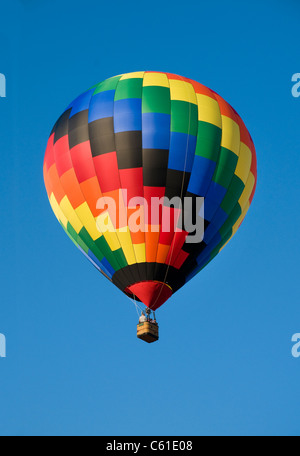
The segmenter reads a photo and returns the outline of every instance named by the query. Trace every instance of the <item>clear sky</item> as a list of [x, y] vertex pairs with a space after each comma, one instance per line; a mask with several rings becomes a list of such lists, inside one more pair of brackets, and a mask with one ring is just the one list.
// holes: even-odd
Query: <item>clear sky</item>
[[[300, 435], [300, 359], [291, 357], [292, 335], [300, 330], [299, 265], [300, 135], [299, 131], [300, 99], [291, 97], [292, 75], [300, 71], [299, 30], [300, 7], [297, 1], [212, 1], [192, 0], [188, 2], [157, 0], [151, 2], [133, 1], [24, 0], [1, 3], [0, 70], [7, 78], [7, 98], [0, 98], [1, 284], [0, 313], [0, 332], [7, 338], [7, 359], [0, 358], [0, 435], [251, 435]], [[94, 84], [113, 75], [138, 70], [156, 70], [181, 74], [205, 84], [220, 94], [239, 112], [254, 139], [258, 158], [258, 184], [253, 203], [240, 230], [213, 262], [166, 303], [158, 313], [161, 332], [160, 342], [149, 345], [136, 339], [136, 312], [132, 303], [97, 272], [67, 238], [51, 211], [43, 185], [42, 164], [48, 136], [55, 121], [73, 99]]]

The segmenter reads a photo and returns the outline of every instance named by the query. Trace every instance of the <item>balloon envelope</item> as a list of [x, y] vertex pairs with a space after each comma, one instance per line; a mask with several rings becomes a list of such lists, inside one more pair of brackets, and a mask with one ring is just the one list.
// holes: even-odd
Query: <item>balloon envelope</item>
[[[252, 201], [256, 183], [256, 155], [252, 139], [242, 120], [233, 108], [212, 90], [190, 79], [167, 73], [145, 71], [120, 75], [107, 79], [85, 92], [72, 102], [56, 123], [49, 137], [44, 164], [44, 179], [51, 206], [57, 218], [70, 238], [95, 267], [126, 294], [142, 301], [149, 307], [155, 310], [212, 260], [238, 229]], [[189, 218], [203, 220], [203, 233], [199, 240], [191, 242], [192, 227], [188, 228], [180, 222]], [[164, 226], [165, 221], [170, 221], [167, 230]], [[158, 207], [153, 208], [153, 200]]]

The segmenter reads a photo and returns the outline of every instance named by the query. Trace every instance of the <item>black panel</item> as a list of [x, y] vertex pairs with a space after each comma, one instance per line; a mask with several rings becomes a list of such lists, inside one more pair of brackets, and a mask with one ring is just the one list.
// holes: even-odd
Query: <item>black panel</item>
[[195, 258], [189, 256], [182, 266], [180, 270], [183, 276], [187, 277], [190, 273], [198, 267], [198, 264]]
[[93, 157], [115, 151], [115, 140], [113, 118], [111, 117], [96, 120], [88, 124], [89, 128], [89, 136], [91, 147], [92, 155]]
[[60, 139], [68, 134], [68, 126], [69, 118], [71, 111], [71, 109], [65, 111], [62, 115], [58, 120], [55, 125], [55, 130], [54, 143], [55, 143]]
[[118, 164], [119, 169], [126, 169], [137, 168], [142, 167], [142, 135], [141, 131], [126, 131], [126, 132], [115, 133], [115, 140], [117, 156]]
[[168, 161], [169, 151], [164, 149], [143, 149], [143, 181], [145, 186], [158, 187], [165, 187], [167, 175], [168, 167]]
[[88, 114], [88, 110], [84, 110], [76, 114], [69, 119], [69, 128], [68, 126], [69, 134], [69, 145], [70, 149], [81, 143], [85, 142], [89, 140]]
[[180, 196], [184, 197], [186, 193], [190, 177], [190, 173], [174, 170], [169, 169], [167, 173], [166, 188], [165, 196], [169, 198], [170, 199], [176, 196]]
[[[154, 280], [164, 282], [170, 286], [174, 292], [183, 286], [185, 282], [185, 278], [181, 271], [171, 266], [169, 268], [166, 264], [152, 263], [141, 263], [137, 264], [131, 265], [125, 267], [118, 271], [114, 273], [112, 280], [118, 287], [121, 283], [123, 287], [123, 291], [128, 287], [140, 281]], [[142, 273], [143, 270], [144, 274], [147, 270], [147, 275], [143, 276], [140, 276], [139, 280], [128, 283], [127, 277], [131, 276], [135, 277]], [[154, 277], [152, 274], [155, 269]], [[152, 271], [149, 275], [148, 271]], [[167, 277], [165, 281], [165, 279], [167, 272]]]
[[185, 243], [182, 248], [182, 250], [190, 254], [190, 256], [195, 258], [202, 253], [202, 252], [207, 246], [207, 244], [203, 241], [201, 242], [196, 244], [194, 243]]

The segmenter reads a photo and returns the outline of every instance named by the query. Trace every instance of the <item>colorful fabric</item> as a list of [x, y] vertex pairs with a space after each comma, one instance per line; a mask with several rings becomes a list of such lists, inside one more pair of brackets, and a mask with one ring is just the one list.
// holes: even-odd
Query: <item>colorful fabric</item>
[[[121, 75], [107, 79], [87, 91], [71, 103], [56, 123], [49, 137], [44, 164], [44, 180], [52, 209], [66, 233], [97, 269], [130, 297], [138, 284], [155, 282], [163, 287], [151, 286], [151, 299], [146, 300], [149, 307], [155, 309], [163, 303], [159, 293], [167, 299], [211, 261], [235, 233], [246, 215], [254, 195], [256, 183], [256, 156], [253, 141], [242, 120], [233, 108], [216, 93], [195, 81], [172, 74], [146, 71]], [[182, 209], [163, 207], [155, 224], [152, 224], [151, 197], [172, 198], [176, 196], [182, 199], [186, 196], [193, 198], [204, 197], [205, 231], [203, 241], [196, 243], [186, 243], [188, 232], [174, 225], [165, 233], [161, 228], [163, 219]], [[133, 197], [144, 198], [150, 205], [139, 205], [142, 229], [134, 233], [128, 226], [129, 216], [137, 209], [129, 203]], [[99, 198], [113, 198], [121, 216], [114, 220], [108, 209], [99, 207]], [[106, 231], [98, 228], [101, 218], [114, 228]]]

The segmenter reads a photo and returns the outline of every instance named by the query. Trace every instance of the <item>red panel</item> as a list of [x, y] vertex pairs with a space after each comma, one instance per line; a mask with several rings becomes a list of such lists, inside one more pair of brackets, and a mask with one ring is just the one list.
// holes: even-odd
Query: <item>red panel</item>
[[179, 253], [188, 235], [188, 232], [181, 230], [177, 229], [177, 230], [174, 235], [174, 236], [169, 252], [166, 262], [168, 264], [174, 265], [174, 264]]
[[176, 269], [180, 269], [183, 264], [188, 257], [189, 255], [188, 253], [182, 250], [181, 250], [178, 256], [175, 261], [170, 264], [176, 268]]
[[60, 177], [73, 167], [73, 166], [70, 155], [69, 149], [69, 145], [68, 136], [65, 136], [61, 138], [54, 144], [54, 150], [55, 160], [57, 168], [58, 173]]
[[132, 294], [136, 296], [148, 307], [153, 310], [155, 310], [158, 308], [171, 297], [172, 291], [170, 287], [165, 284], [160, 282], [150, 281], [143, 281], [130, 286], [128, 289]]
[[[147, 202], [148, 206], [148, 214], [145, 213], [145, 217], [147, 216], [145, 223], [150, 225], [152, 221], [153, 223], [151, 224], [155, 225], [159, 225], [161, 223], [162, 217], [162, 206], [158, 212], [158, 217], [155, 217], [155, 211], [151, 209], [151, 204], [153, 204], [152, 198], [163, 198], [165, 194], [165, 187], [155, 187], [145, 186], [144, 189], [144, 197]], [[153, 214], [153, 216], [151, 219], [151, 214]]]
[[119, 170], [120, 180], [121, 184], [121, 188], [127, 190], [127, 199], [126, 204], [128, 205], [129, 200], [134, 197], [144, 197], [143, 178], [143, 168], [133, 168], [131, 169], [125, 169]]
[[120, 179], [116, 152], [110, 152], [93, 158], [94, 165], [102, 193], [109, 192], [120, 188]]
[[54, 156], [53, 145], [54, 137], [54, 133], [49, 137], [45, 154], [44, 163], [44, 167], [45, 165], [47, 172], [54, 163], [55, 161]]
[[76, 175], [79, 183], [81, 183], [95, 176], [95, 170], [89, 141], [86, 141], [72, 148], [70, 151], [71, 158]]
[[161, 229], [159, 241], [160, 244], [169, 245], [171, 245], [174, 235], [175, 229], [179, 220], [179, 217], [181, 210], [167, 207], [163, 207], [162, 217], [161, 224]]

